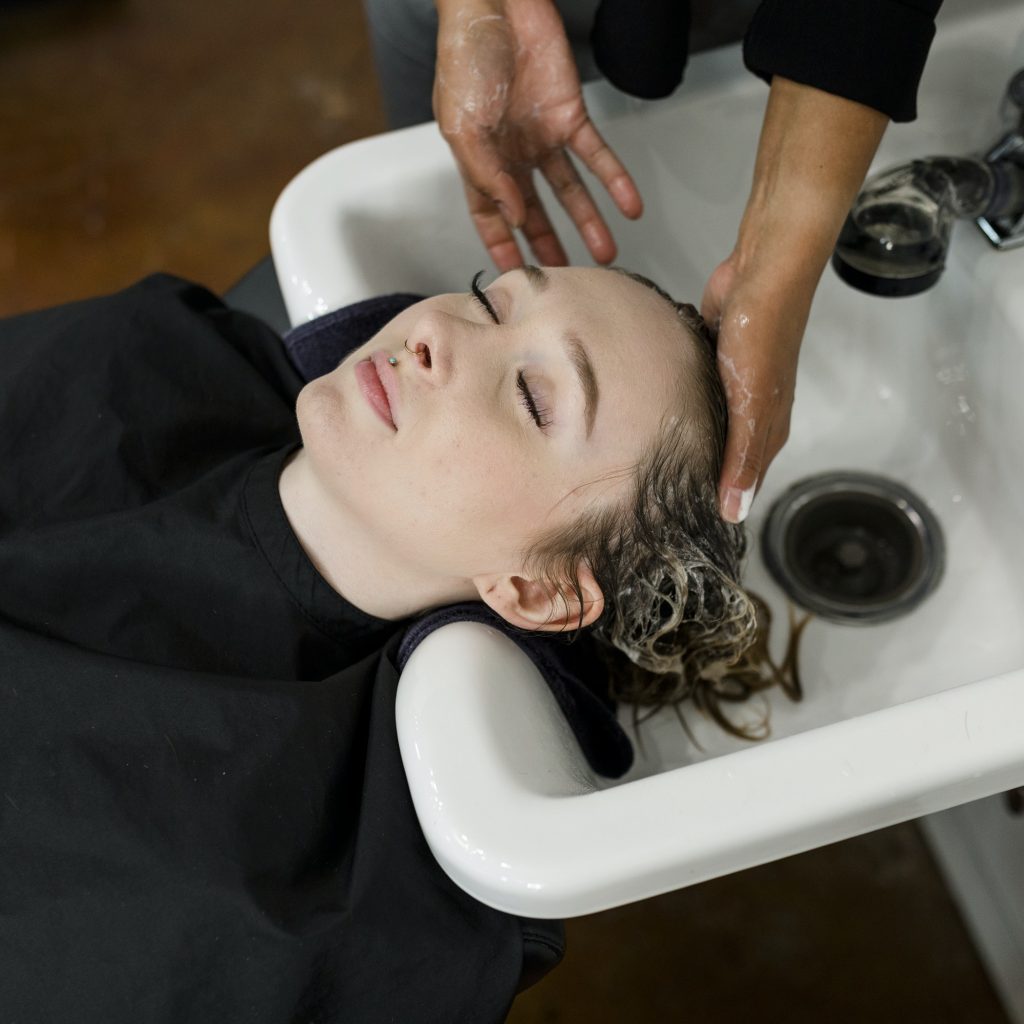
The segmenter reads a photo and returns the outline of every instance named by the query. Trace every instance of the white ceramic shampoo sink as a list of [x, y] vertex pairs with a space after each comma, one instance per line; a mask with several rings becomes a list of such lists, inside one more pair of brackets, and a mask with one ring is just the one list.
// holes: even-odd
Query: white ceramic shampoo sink
[[[704, 750], [695, 749], [670, 713], [644, 724], [635, 768], [613, 784], [592, 775], [533, 664], [503, 635], [474, 623], [446, 626], [421, 643], [403, 673], [397, 710], [402, 754], [420, 822], [437, 859], [458, 884], [488, 904], [530, 917], [574, 916], [657, 894], [1024, 784], [1024, 343], [1024, 250], [997, 253], [970, 222], [955, 229], [946, 270], [936, 287], [913, 298], [881, 299], [855, 292], [826, 269], [806, 332], [790, 441], [774, 464], [748, 521], [754, 538], [745, 581], [771, 603], [777, 625], [786, 623], [786, 600], [761, 563], [757, 538], [770, 503], [795, 480], [826, 470], [862, 470], [893, 478], [921, 495], [942, 526], [947, 561], [940, 585], [912, 614], [878, 626], [848, 626], [813, 620], [804, 633], [800, 664], [805, 696], [799, 704], [769, 690], [772, 737], [755, 744], [732, 738], [684, 705], [684, 714]], [[470, 225], [452, 161], [433, 124], [343, 146], [307, 167], [283, 192], [272, 217], [273, 256], [293, 323], [376, 293], [459, 291], [488, 260]], [[619, 264], [647, 273], [681, 299], [698, 302], [707, 276], [732, 245], [746, 198], [767, 88], [743, 69], [738, 46], [694, 57], [677, 98], [653, 105], [629, 101], [603, 86], [587, 87], [590, 109], [638, 182], [648, 211], [639, 224], [627, 223], [601, 200], [620, 247]], [[998, 136], [998, 103], [1012, 73], [1024, 64], [1024, 10], [1015, 2], [947, 0], [921, 87], [917, 122], [889, 127], [872, 170], [916, 156], [978, 152]], [[556, 223], [574, 261], [588, 260], [564, 216]], [[762, 704], [732, 714], [759, 718]]]

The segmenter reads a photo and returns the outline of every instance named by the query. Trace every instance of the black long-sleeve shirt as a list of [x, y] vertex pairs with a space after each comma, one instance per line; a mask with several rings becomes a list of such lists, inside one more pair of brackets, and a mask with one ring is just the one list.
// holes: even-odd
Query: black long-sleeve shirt
[[[768, 82], [776, 74], [861, 103], [885, 113], [894, 121], [910, 121], [916, 117], [916, 92], [935, 31], [935, 19], [942, 0], [762, 0], [744, 37], [743, 52], [746, 67]], [[595, 18], [592, 39], [597, 65], [613, 85], [630, 94], [648, 99], [668, 96], [681, 82], [686, 64], [690, 6], [686, 0], [603, 0]]]

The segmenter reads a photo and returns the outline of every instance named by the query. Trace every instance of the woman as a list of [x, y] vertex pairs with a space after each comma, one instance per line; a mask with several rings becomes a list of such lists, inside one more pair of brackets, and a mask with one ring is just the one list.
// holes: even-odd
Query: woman
[[620, 688], [641, 701], [678, 697], [709, 665], [749, 643], [754, 615], [735, 581], [743, 534], [717, 517], [715, 490], [726, 423], [712, 349], [694, 314], [630, 275], [602, 269], [513, 270], [488, 287], [413, 303], [328, 372], [304, 385], [275, 333], [191, 283], [153, 276], [120, 294], [0, 321], [0, 783], [0, 1003], [12, 1018], [90, 1021], [321, 1020], [502, 1021], [523, 971], [522, 922], [477, 904], [445, 878], [427, 850], [409, 801], [393, 729], [398, 647], [413, 617], [469, 599], [485, 603], [515, 629], [548, 633], [593, 627]]
[[942, 0], [865, 0], [832, 4], [809, 0], [388, 0], [364, 0], [390, 127], [436, 119], [463, 179], [469, 213], [496, 266], [505, 271], [523, 262], [516, 230], [544, 264], [562, 265], [567, 258], [534, 183], [534, 171], [542, 174], [596, 261], [606, 264], [615, 258], [616, 243], [570, 153], [592, 173], [624, 216], [638, 218], [642, 199], [632, 176], [589, 119], [579, 82], [600, 76], [626, 94], [652, 100], [671, 94], [683, 79], [691, 36], [696, 50], [743, 37], [743, 63], [770, 86], [747, 205], [731, 252], [710, 274], [700, 309], [718, 333], [718, 352], [732, 419], [720, 481], [721, 514], [733, 523], [745, 520], [766, 471], [788, 437], [798, 357], [813, 295], [888, 122], [914, 120], [918, 87]]
[[[308, 383], [296, 406], [304, 446], [290, 457], [281, 476], [281, 496], [289, 520], [322, 575], [363, 610], [395, 620], [456, 601], [482, 600], [510, 624], [528, 630], [563, 631], [595, 625], [606, 646], [627, 655], [627, 661], [662, 674], [740, 652], [750, 638], [753, 608], [735, 583], [743, 534], [714, 516], [714, 469], [721, 459], [725, 412], [711, 341], [693, 307], [680, 306], [640, 277], [596, 269], [527, 267], [504, 274], [484, 293], [475, 280], [468, 293], [430, 298], [409, 307], [331, 372]], [[379, 374], [391, 407], [382, 415], [364, 399]], [[701, 633], [699, 645], [674, 635], [688, 625]]]

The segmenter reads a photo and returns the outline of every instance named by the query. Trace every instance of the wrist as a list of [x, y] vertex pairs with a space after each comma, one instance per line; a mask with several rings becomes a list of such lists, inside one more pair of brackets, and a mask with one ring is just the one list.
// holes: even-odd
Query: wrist
[[768, 266], [773, 274], [816, 283], [834, 246], [846, 215], [860, 188], [889, 119], [885, 115], [864, 105], [776, 75], [773, 79], [757, 153], [750, 196], [744, 212], [733, 257], [739, 267]]
[[[792, 103], [792, 95], [773, 107], [770, 99], [758, 152], [750, 195], [742, 218], [733, 255], [737, 267], [748, 273], [759, 268], [793, 286], [815, 287], [829, 259], [846, 216], [858, 192], [885, 127], [885, 115], [801, 85], [800, 102]], [[849, 130], [835, 135], [834, 123], [826, 128], [825, 112], [838, 104]]]
[[748, 280], [760, 278], [770, 282], [773, 289], [781, 291], [805, 291], [813, 293], [833, 250], [843, 218], [833, 225], [833, 218], [802, 211], [798, 213], [769, 203], [762, 205], [752, 199], [746, 208], [734, 248], [730, 258], [737, 274]]

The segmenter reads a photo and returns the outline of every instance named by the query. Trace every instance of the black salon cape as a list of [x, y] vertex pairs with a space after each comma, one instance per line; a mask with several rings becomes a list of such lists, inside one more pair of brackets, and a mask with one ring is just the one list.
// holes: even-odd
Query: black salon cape
[[395, 735], [396, 648], [404, 625], [367, 616], [331, 590], [309, 563], [288, 526], [276, 491], [279, 466], [298, 441], [293, 404], [301, 383], [273, 331], [187, 282], [157, 275], [115, 296], [0, 321], [0, 1023], [5, 1024], [183, 1024], [491, 1022], [504, 1020], [520, 978], [523, 923], [479, 904], [447, 880], [426, 846], [408, 795]]

